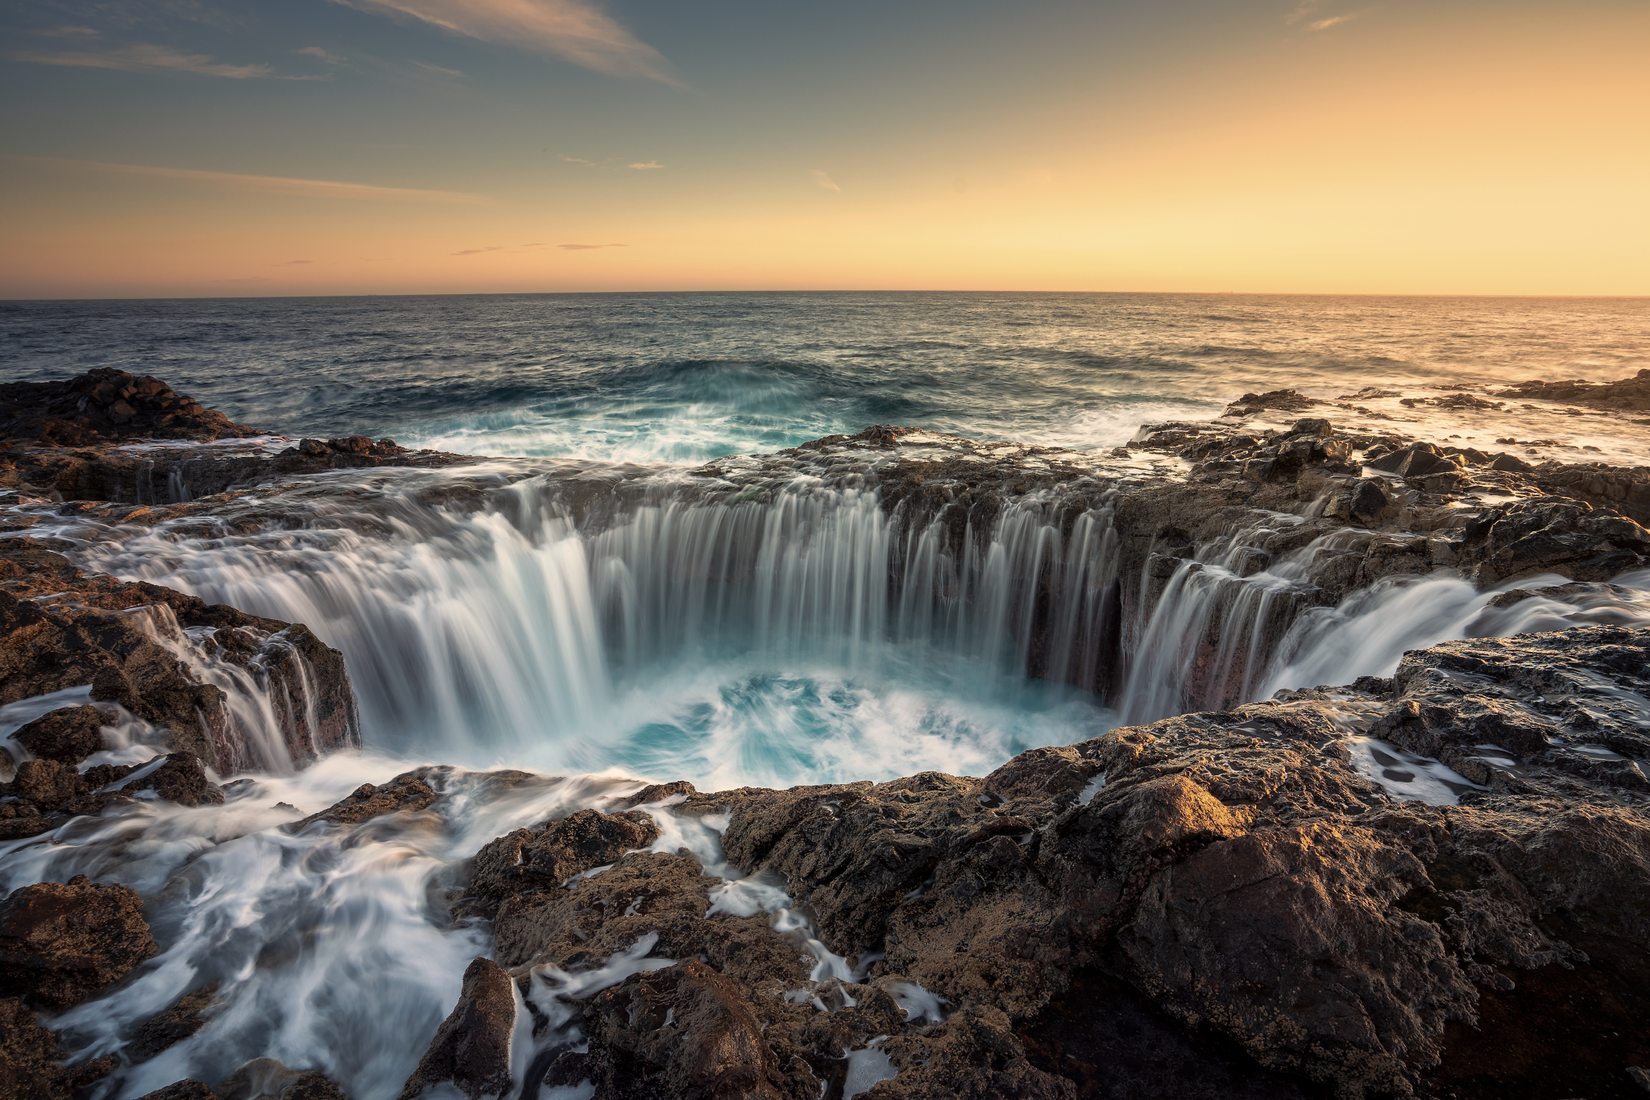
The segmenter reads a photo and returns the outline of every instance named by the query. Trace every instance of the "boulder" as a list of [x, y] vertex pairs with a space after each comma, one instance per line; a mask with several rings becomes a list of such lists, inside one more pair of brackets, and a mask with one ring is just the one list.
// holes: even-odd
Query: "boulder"
[[41, 883], [14, 890], [0, 905], [0, 996], [20, 996], [35, 1005], [54, 1010], [66, 1008], [97, 995], [124, 978], [159, 949], [142, 914], [142, 900], [130, 887], [95, 883], [79, 875], [65, 884]]
[[493, 961], [478, 957], [467, 967], [458, 1004], [438, 1029], [425, 1055], [401, 1092], [401, 1100], [414, 1100], [430, 1088], [440, 1086], [453, 1089], [474, 1100], [484, 1096], [500, 1096], [511, 1086], [510, 1047], [516, 1013], [513, 989], [509, 975]]
[[75, 765], [104, 747], [102, 728], [105, 720], [98, 708], [90, 705], [80, 705], [53, 710], [18, 729], [12, 736], [33, 755]]

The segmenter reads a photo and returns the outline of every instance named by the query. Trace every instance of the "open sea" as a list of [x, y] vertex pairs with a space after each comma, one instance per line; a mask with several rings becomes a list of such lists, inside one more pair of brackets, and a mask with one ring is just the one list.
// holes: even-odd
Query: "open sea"
[[361, 434], [470, 453], [647, 462], [696, 462], [729, 454], [771, 450], [880, 423], [911, 424], [972, 436], [1082, 448], [1121, 444], [1146, 420], [1213, 415], [1241, 392], [1287, 387], [1326, 397], [1367, 385], [1482, 387], [1533, 378], [1614, 378], [1650, 365], [1650, 300], [1427, 298], [977, 293], [683, 293], [0, 303], [0, 377], [43, 380], [106, 365], [156, 375], [242, 421], [292, 436]]

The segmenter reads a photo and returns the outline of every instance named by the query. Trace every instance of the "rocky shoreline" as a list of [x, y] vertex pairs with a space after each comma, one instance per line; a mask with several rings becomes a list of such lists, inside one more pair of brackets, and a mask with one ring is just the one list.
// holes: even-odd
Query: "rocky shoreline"
[[[926, 773], [893, 782], [700, 793], [686, 784], [615, 787], [599, 806], [549, 817], [491, 840], [431, 889], [439, 919], [489, 928], [491, 956], [478, 959], [402, 1095], [452, 1089], [471, 1098], [586, 1083], [596, 1097], [1399, 1096], [1637, 1096], [1650, 1088], [1650, 628], [1617, 622], [1442, 644], [1405, 656], [1394, 675], [1231, 707], [1238, 667], [1214, 615], [1196, 628], [1182, 690], [1222, 706], [1124, 727], [1075, 746], [1028, 751], [981, 779]], [[301, 765], [360, 739], [345, 659], [306, 628], [77, 567], [61, 517], [301, 525], [306, 477], [347, 469], [448, 468], [471, 460], [361, 439], [284, 441], [255, 433], [151, 380], [102, 370], [70, 382], [1, 386], [0, 487], [14, 504], [0, 533], [0, 705], [15, 766], [0, 802], [0, 838], [18, 845], [138, 800], [207, 807], [239, 799], [235, 772]], [[1650, 469], [1419, 441], [1364, 422], [1359, 394], [1328, 403], [1281, 391], [1243, 397], [1215, 423], [1155, 425], [1109, 456], [998, 447], [886, 427], [694, 471], [678, 491], [750, 499], [798, 476], [877, 487], [881, 505], [961, 543], [1013, 501], [1040, 494], [1061, 524], [1104, 508], [1119, 541], [1115, 615], [1127, 623], [1193, 573], [1242, 576], [1286, 559], [1300, 562], [1299, 603], [1328, 607], [1386, 578], [1451, 568], [1487, 587], [1550, 573], [1597, 584], [1650, 564]], [[54, 1015], [117, 988], [161, 948], [129, 887], [81, 879], [22, 886], [0, 903], [0, 1095], [109, 1095], [122, 1070], [190, 1036], [214, 1010], [212, 988], [187, 989], [114, 1054], [78, 1059], [51, 1032]], [[530, 775], [413, 771], [282, 826], [294, 836], [366, 837], [399, 821], [445, 830], [478, 784], [503, 792], [535, 783]], [[183, 1080], [151, 1096], [342, 1096], [323, 1074], [262, 1059], [219, 1081]], [[573, 471], [560, 481], [568, 509], [595, 516], [634, 483], [613, 471]], [[1521, 387], [1500, 397], [1615, 403], [1644, 377], [1588, 393]], [[473, 497], [533, 473], [524, 466], [440, 492]], [[119, 759], [119, 732], [171, 750], [152, 762]], [[1198, 550], [1242, 531], [1219, 564]], [[1051, 659], [1033, 645], [1027, 671], [1045, 675]]]

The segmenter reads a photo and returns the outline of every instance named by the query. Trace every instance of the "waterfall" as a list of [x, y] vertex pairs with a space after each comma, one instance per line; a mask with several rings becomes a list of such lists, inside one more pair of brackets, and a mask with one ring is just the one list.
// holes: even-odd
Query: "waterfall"
[[766, 494], [687, 493], [669, 484], [638, 498], [575, 510], [554, 482], [535, 477], [491, 492], [486, 508], [465, 509], [406, 495], [315, 503], [302, 526], [202, 526], [198, 521], [121, 531], [81, 552], [95, 567], [160, 583], [263, 615], [305, 623], [346, 655], [369, 740], [429, 752], [465, 740], [507, 754], [548, 737], [599, 727], [618, 696], [682, 661], [754, 659], [772, 666], [819, 665], [871, 672], [912, 651], [973, 677], [1023, 679], [1029, 674], [1090, 687], [1111, 658], [1118, 548], [1107, 504], [1089, 508], [1038, 495], [1014, 500], [984, 524], [943, 507], [928, 515], [886, 505], [875, 490], [798, 479]]
[[[1125, 563], [1110, 493], [1031, 492], [984, 509], [884, 498], [875, 487], [802, 476], [761, 484], [664, 482], [589, 489], [540, 475], [468, 493], [398, 491], [391, 482], [367, 494], [339, 493], [337, 483], [305, 500], [300, 524], [189, 521], [121, 530], [81, 551], [91, 564], [273, 617], [305, 623], [345, 653], [371, 744], [440, 756], [460, 745], [519, 760], [549, 742], [584, 744], [614, 739], [621, 716], [641, 728], [662, 720], [641, 705], [684, 666], [738, 663], [741, 673], [693, 706], [764, 708], [753, 692], [812, 699], [820, 689], [795, 678], [799, 670], [828, 668], [852, 678], [920, 664], [942, 692], [1037, 679], [1072, 685], [1109, 701], [1128, 723], [1266, 697], [1274, 691], [1389, 673], [1404, 651], [1451, 638], [1597, 621], [1650, 621], [1641, 578], [1553, 593], [1561, 578], [1539, 578], [1483, 593], [1457, 576], [1387, 578], [1332, 605], [1315, 581], [1365, 554], [1371, 533], [1342, 530], [1311, 539], [1300, 516], [1268, 512], [1201, 546], [1153, 545], [1140, 562]], [[856, 707], [827, 690], [817, 720], [834, 724]], [[806, 776], [808, 721], [788, 734]], [[778, 736], [742, 720], [747, 737]], [[1268, 556], [1261, 546], [1298, 546]], [[1010, 741], [1039, 743], [1053, 732]]]

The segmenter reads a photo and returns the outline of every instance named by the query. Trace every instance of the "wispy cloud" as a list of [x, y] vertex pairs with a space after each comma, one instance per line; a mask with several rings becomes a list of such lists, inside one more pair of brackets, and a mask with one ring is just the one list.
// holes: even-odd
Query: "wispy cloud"
[[822, 189], [835, 193], [841, 193], [843, 189], [824, 169], [815, 168], [810, 170], [810, 174], [816, 185]]
[[453, 80], [463, 79], [465, 75], [461, 70], [422, 61], [412, 61], [410, 63], [414, 70], [427, 75]]
[[50, 38], [81, 39], [100, 37], [100, 31], [91, 26], [67, 24], [45, 28], [32, 32], [37, 36]]
[[48, 157], [17, 157], [22, 160], [92, 171], [170, 180], [224, 189], [328, 199], [425, 202], [448, 204], [473, 204], [486, 201], [481, 195], [460, 192], [391, 186], [332, 180], [247, 174], [164, 166], [131, 164]]
[[308, 259], [292, 259], [290, 260], [278, 262], [271, 266], [298, 266], [311, 264], [315, 261]]
[[556, 246], [562, 250], [571, 251], [582, 251], [628, 247], [622, 243], [563, 243]]
[[15, 51], [6, 55], [12, 60], [36, 64], [133, 72], [177, 72], [231, 79], [315, 79], [308, 76], [279, 74], [268, 64], [238, 64], [219, 61], [209, 55], [185, 52], [155, 44], [135, 43], [101, 51], [75, 51], [47, 52]]
[[662, 55], [587, 0], [333, 0], [341, 4], [364, 11], [398, 15], [424, 22], [464, 37], [522, 47], [562, 58], [591, 70], [613, 76], [641, 78], [681, 86]]
[[294, 50], [296, 54], [317, 60], [329, 65], [339, 65], [344, 63], [344, 57], [332, 51], [320, 46], [309, 46]]
[[627, 162], [616, 159], [593, 160], [585, 157], [568, 154], [558, 154], [558, 160], [577, 167], [589, 169], [612, 170], [624, 169], [635, 171], [656, 171], [664, 169], [665, 165], [657, 159]]
[[503, 251], [505, 246], [499, 245], [470, 248], [454, 251], [450, 255], [459, 256], [466, 256]]
[[1316, 20], [1307, 24], [1307, 29], [1314, 32], [1320, 32], [1344, 24], [1360, 17], [1365, 13], [1359, 12], [1341, 14]]
[[1299, 0], [1287, 18], [1287, 22], [1292, 26], [1299, 26], [1310, 32], [1321, 32], [1347, 23], [1360, 18], [1367, 14], [1369, 9], [1330, 13], [1324, 0]]

